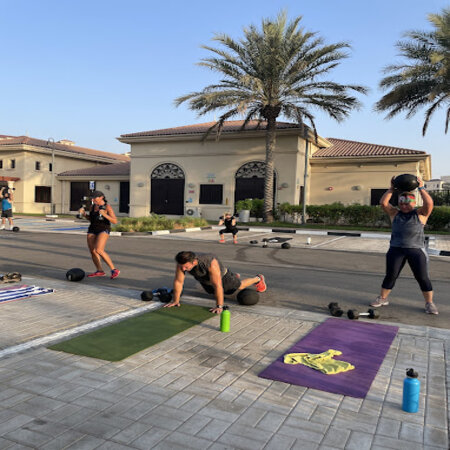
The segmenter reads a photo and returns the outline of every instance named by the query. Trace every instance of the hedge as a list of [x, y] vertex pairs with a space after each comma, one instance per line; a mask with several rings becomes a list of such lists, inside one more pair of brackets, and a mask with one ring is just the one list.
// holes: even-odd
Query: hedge
[[[355, 204], [346, 206], [338, 202], [337, 203], [321, 205], [307, 205], [306, 211], [308, 222], [313, 223], [320, 223], [328, 225], [356, 225], [372, 227], [390, 227], [390, 221], [388, 215], [384, 212], [380, 206], [372, 206]], [[427, 222], [426, 229], [437, 231], [449, 231], [450, 225], [450, 207], [446, 206], [436, 206], [433, 211]], [[283, 217], [302, 214], [303, 209], [303, 205], [291, 205], [287, 203], [283, 203], [278, 206], [277, 215], [282, 218]]]

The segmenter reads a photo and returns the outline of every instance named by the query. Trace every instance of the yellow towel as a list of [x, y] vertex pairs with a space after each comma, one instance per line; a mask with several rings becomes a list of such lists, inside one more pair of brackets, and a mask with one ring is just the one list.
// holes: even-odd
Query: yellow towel
[[331, 375], [352, 370], [356, 367], [347, 362], [333, 359], [334, 356], [343, 354], [342, 352], [337, 350], [330, 349], [320, 354], [300, 353], [292, 353], [284, 355], [284, 363], [289, 364], [302, 364], [326, 374]]

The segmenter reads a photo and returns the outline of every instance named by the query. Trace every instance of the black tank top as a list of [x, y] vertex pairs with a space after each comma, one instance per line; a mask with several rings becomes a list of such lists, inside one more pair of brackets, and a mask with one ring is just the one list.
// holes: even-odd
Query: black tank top
[[202, 283], [206, 284], [210, 283], [210, 278], [209, 269], [211, 266], [212, 260], [215, 259], [218, 261], [222, 277], [227, 273], [227, 269], [223, 266], [219, 259], [214, 254], [204, 253], [206, 254], [198, 253], [197, 252], [196, 256], [198, 263], [189, 273], [198, 281]]
[[93, 231], [97, 232], [102, 231], [111, 230], [111, 224], [109, 220], [105, 218], [100, 215], [99, 210], [95, 211], [95, 206], [92, 206], [92, 207], [89, 214], [89, 218], [90, 222], [89, 231]]

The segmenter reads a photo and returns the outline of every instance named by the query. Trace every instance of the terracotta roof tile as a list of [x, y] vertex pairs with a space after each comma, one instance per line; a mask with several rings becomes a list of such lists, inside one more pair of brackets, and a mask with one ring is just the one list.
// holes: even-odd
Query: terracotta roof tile
[[426, 155], [427, 152], [410, 149], [387, 146], [367, 143], [340, 139], [332, 138], [328, 138], [326, 139], [334, 145], [327, 148], [323, 148], [318, 150], [313, 154], [312, 158], [343, 157], [369, 157], [392, 156], [417, 155]]
[[[55, 150], [62, 151], [69, 153], [82, 155], [82, 154], [95, 157], [101, 157], [116, 161], [129, 161], [129, 156], [97, 150], [59, 143], [55, 142], [54, 145]], [[23, 136], [16, 136], [9, 139], [0, 139], [0, 145], [1, 147], [13, 145], [27, 145], [49, 149], [52, 149], [51, 144], [46, 143], [49, 141]], [[2, 136], [6, 137], [10, 138], [10, 136]]]
[[[123, 134], [119, 137], [126, 137], [153, 136], [160, 136], [192, 134], [203, 134], [212, 126], [217, 122], [206, 122], [208, 123], [197, 124], [157, 130], [153, 130], [127, 134]], [[240, 131], [244, 120], [237, 120], [235, 121], [225, 121], [222, 133]], [[255, 120], [248, 122], [245, 128], [246, 131], [253, 131], [259, 129], [264, 130], [266, 126], [266, 122], [259, 122]], [[284, 122], [277, 122], [277, 129], [300, 129], [299, 124]]]
[[130, 162], [122, 162], [120, 163], [103, 165], [99, 166], [95, 166], [88, 168], [72, 170], [63, 172], [58, 174], [58, 176], [122, 176], [120, 175], [129, 176], [130, 174]]

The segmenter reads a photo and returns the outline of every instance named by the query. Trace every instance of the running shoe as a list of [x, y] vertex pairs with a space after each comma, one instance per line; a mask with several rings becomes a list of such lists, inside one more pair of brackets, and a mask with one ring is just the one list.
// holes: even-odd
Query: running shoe
[[389, 301], [387, 299], [383, 298], [380, 296], [378, 296], [374, 301], [370, 303], [370, 306], [377, 308], [378, 307], [385, 306], [389, 305]]
[[266, 291], [267, 287], [267, 284], [266, 286], [264, 275], [260, 274], [256, 274], [258, 275], [256, 276], [260, 278], [260, 281], [255, 285], [256, 289], [256, 291], [261, 293]]
[[106, 275], [104, 271], [96, 271], [96, 272], [88, 274], [87, 277], [99, 277], [104, 276]]
[[221, 239], [220, 238], [219, 243], [225, 243], [225, 239]]
[[236, 244], [238, 243], [237, 239], [233, 239], [233, 243]]
[[111, 272], [111, 277], [109, 278], [113, 279], [117, 278], [119, 276], [120, 272], [121, 271], [117, 269], [113, 269]]
[[428, 314], [432, 314], [436, 315], [439, 314], [437, 308], [433, 302], [427, 302], [425, 306], [425, 312]]

